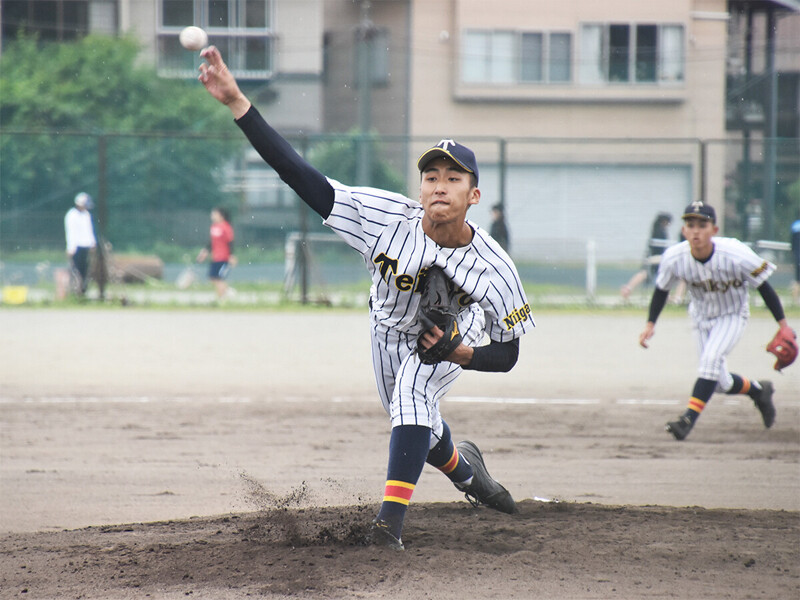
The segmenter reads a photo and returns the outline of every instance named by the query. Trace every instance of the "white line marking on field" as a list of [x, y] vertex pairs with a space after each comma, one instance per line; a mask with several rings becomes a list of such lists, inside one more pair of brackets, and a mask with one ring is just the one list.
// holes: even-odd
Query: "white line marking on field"
[[594, 405], [602, 403], [600, 399], [563, 398], [563, 399], [556, 398], [552, 399], [530, 398], [514, 398], [492, 397], [476, 397], [455, 396], [446, 398], [448, 402], [466, 403], [483, 403], [506, 404], [538, 404], [561, 405]]
[[[44, 396], [42, 397], [28, 397], [20, 398], [0, 397], [0, 404], [98, 404], [102, 403], [121, 404], [175, 403], [182, 404], [188, 404], [199, 400], [188, 396], [161, 397], [139, 396], [113, 396], [109, 397], [77, 396]], [[251, 397], [221, 396], [210, 401], [225, 404], [237, 404], [252, 403]], [[199, 401], [208, 401], [205, 397]]]
[[668, 405], [670, 406], [679, 404], [680, 400], [670, 399], [639, 399], [634, 398], [630, 399], [617, 399], [614, 403], [622, 405]]
[[[194, 397], [183, 395], [181, 396], [111, 396], [107, 397], [87, 396], [50, 396], [0, 397], [0, 405], [29, 404], [57, 405], [62, 404], [151, 404], [168, 403], [181, 404], [204, 403], [235, 404], [251, 404], [261, 402], [306, 403], [310, 401], [322, 401], [340, 404], [372, 402], [372, 399], [361, 396], [333, 396], [327, 399], [312, 399], [294, 396], [256, 400], [246, 396]], [[446, 402], [472, 404], [535, 405], [570, 406], [591, 406], [613, 404], [628, 406], [676, 406], [684, 404], [684, 399], [626, 398], [609, 399], [589, 398], [523, 398], [488, 396], [453, 396], [444, 398]], [[716, 400], [726, 406], [739, 406], [750, 402], [746, 399], [733, 397]], [[780, 404], [787, 407], [800, 406], [800, 399], [781, 399]]]

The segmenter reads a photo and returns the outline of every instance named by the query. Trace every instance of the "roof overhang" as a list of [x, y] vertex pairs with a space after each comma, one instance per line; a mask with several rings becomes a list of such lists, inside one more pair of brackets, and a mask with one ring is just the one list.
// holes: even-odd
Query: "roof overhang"
[[751, 8], [757, 11], [766, 11], [768, 10], [779, 11], [800, 12], [800, 0], [728, 0], [731, 7]]

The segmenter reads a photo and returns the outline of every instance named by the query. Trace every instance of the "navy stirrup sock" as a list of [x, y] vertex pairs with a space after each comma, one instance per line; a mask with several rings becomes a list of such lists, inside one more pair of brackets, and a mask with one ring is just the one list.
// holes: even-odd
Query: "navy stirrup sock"
[[394, 536], [400, 539], [404, 517], [414, 489], [424, 466], [429, 449], [431, 430], [426, 426], [406, 425], [394, 427], [391, 434], [387, 478], [383, 501], [377, 519], [386, 523]]

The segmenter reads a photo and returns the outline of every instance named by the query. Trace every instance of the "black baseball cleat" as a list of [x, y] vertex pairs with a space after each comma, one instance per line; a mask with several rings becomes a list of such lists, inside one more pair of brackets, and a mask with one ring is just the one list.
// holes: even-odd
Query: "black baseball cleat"
[[685, 416], [681, 416], [677, 421], [668, 422], [665, 427], [666, 431], [672, 434], [676, 440], [684, 440], [693, 427], [693, 424], [689, 418]]
[[397, 537], [392, 533], [388, 524], [382, 520], [375, 519], [372, 523], [369, 535], [369, 542], [374, 545], [385, 546], [397, 551], [402, 551], [405, 549], [401, 539]]
[[461, 455], [473, 467], [473, 475], [472, 482], [467, 486], [455, 486], [464, 492], [468, 501], [475, 506], [483, 504], [493, 509], [509, 514], [514, 514], [518, 512], [515, 501], [507, 490], [490, 476], [487, 470], [480, 451], [476, 445], [469, 441], [463, 441], [458, 443], [456, 447]]
[[763, 421], [766, 428], [770, 428], [774, 424], [776, 412], [772, 399], [774, 390], [773, 385], [770, 381], [758, 381], [762, 389], [759, 395], [754, 401], [755, 404], [762, 416]]

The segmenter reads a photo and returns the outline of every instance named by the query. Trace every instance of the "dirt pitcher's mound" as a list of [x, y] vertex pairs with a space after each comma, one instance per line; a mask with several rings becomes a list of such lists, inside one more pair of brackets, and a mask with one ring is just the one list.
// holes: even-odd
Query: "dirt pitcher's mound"
[[216, 598], [429, 598], [433, 599], [496, 598], [792, 598], [800, 597], [800, 566], [795, 559], [800, 528], [798, 512], [656, 507], [622, 507], [524, 500], [517, 515], [511, 516], [461, 503], [416, 504], [408, 514], [404, 538], [407, 550], [403, 553], [367, 545], [368, 524], [377, 507], [371, 505], [301, 509], [289, 508], [253, 513], [153, 523], [95, 527], [51, 533], [11, 534], [0, 537], [0, 590], [3, 598]]

